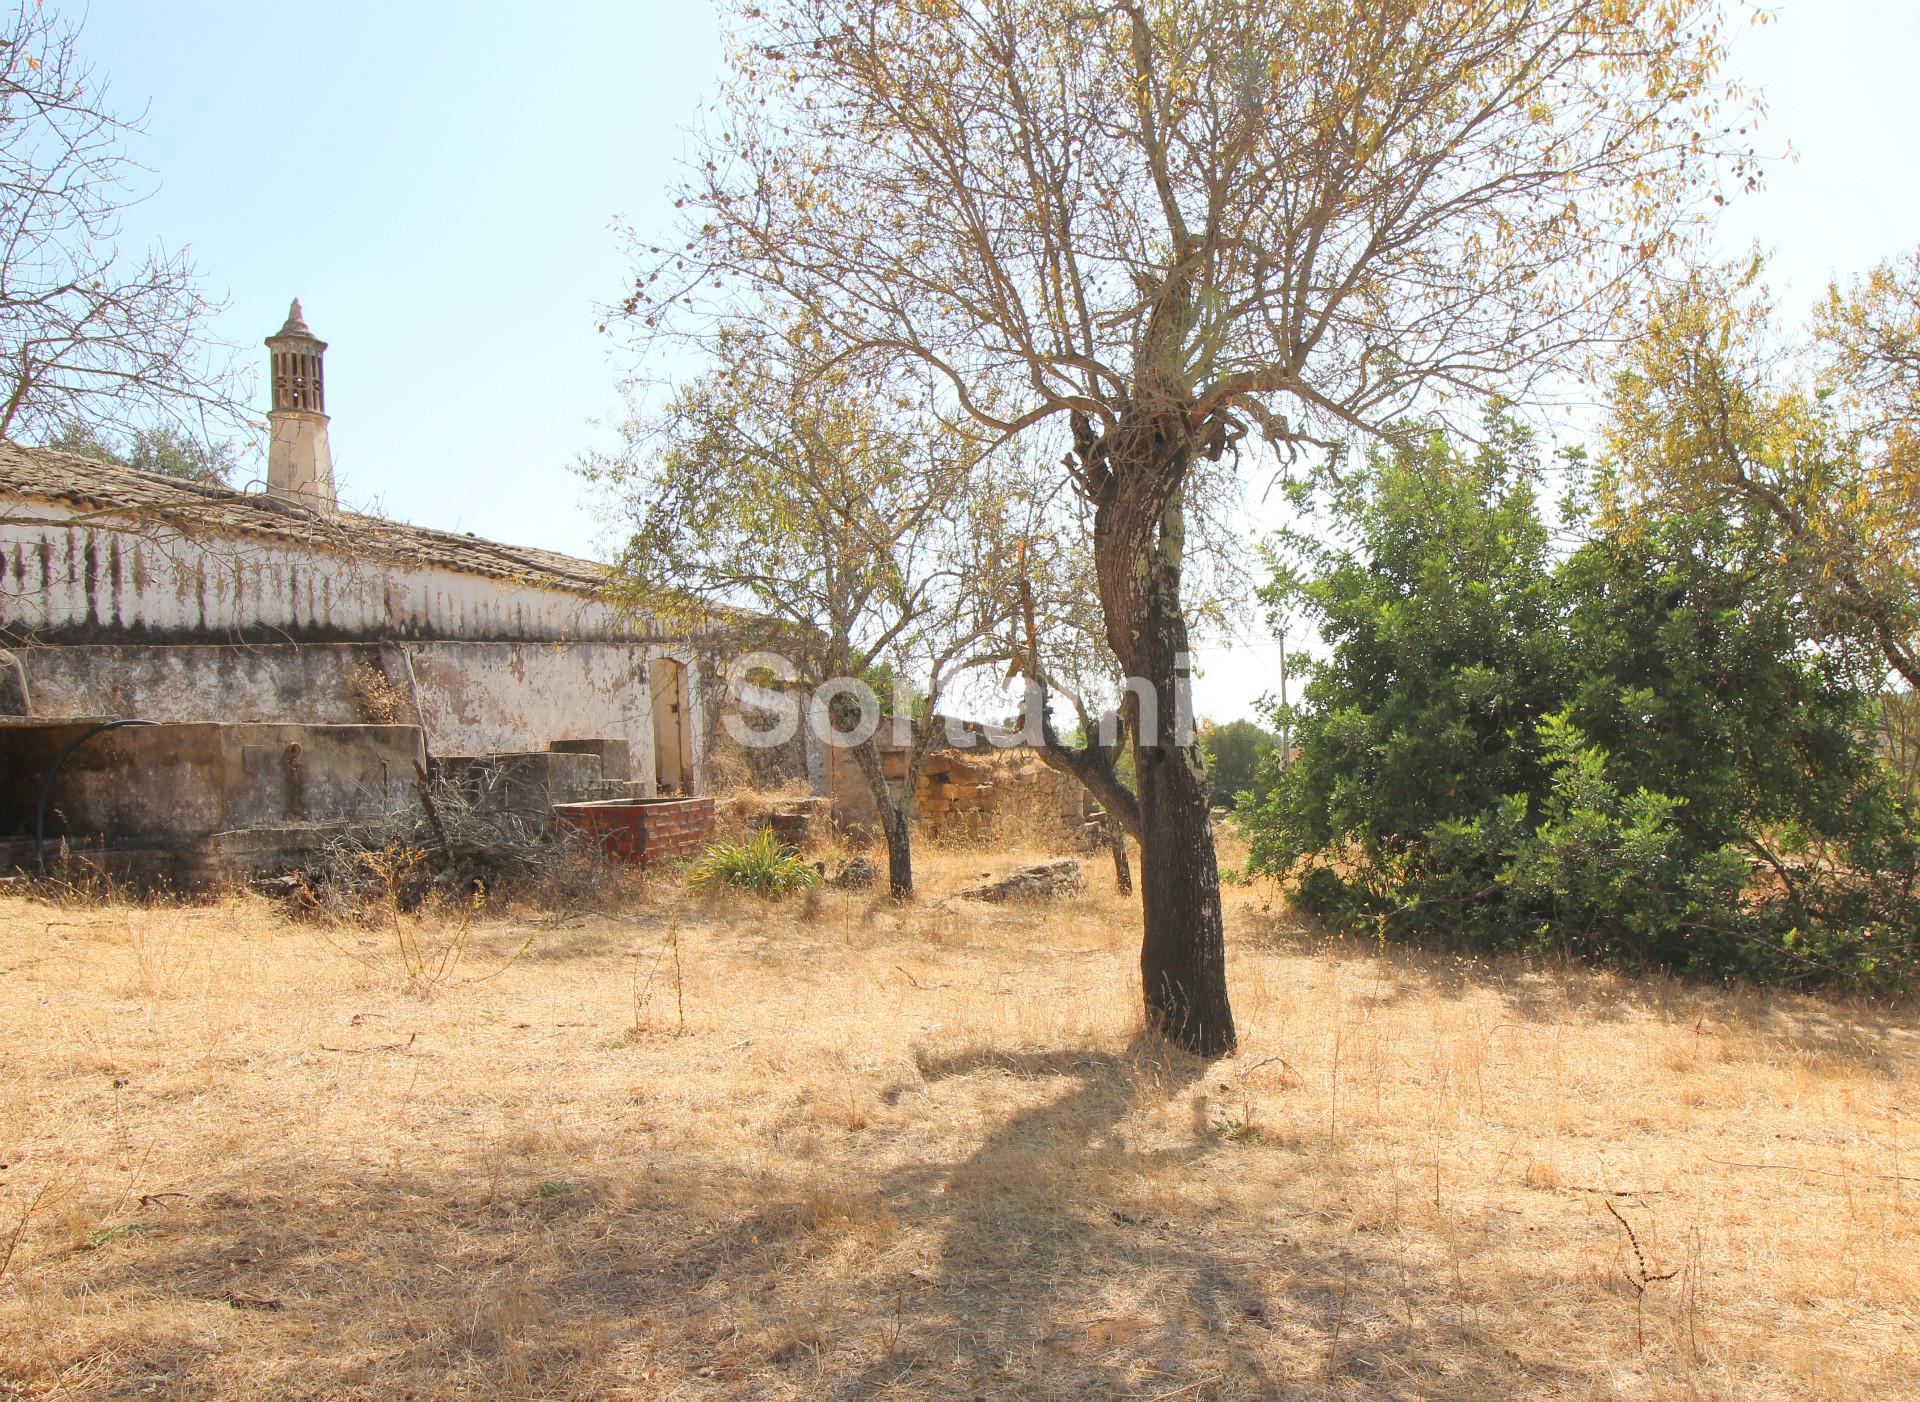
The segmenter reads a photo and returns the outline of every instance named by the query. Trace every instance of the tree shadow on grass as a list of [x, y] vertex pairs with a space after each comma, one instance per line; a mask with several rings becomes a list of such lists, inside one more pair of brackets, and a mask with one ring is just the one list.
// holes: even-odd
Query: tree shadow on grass
[[[935, 1231], [935, 1243], [905, 1279], [870, 1281], [868, 1291], [883, 1302], [895, 1290], [912, 1302], [880, 1357], [823, 1379], [822, 1395], [848, 1399], [905, 1395], [1025, 1397], [1269, 1397], [1336, 1395], [1357, 1385], [1380, 1397], [1425, 1395], [1391, 1381], [1374, 1340], [1389, 1295], [1407, 1295], [1394, 1263], [1356, 1240], [1332, 1249], [1308, 1246], [1258, 1222], [1228, 1226], [1205, 1197], [1156, 1189], [1155, 1179], [1191, 1173], [1223, 1148], [1222, 1135], [1199, 1108], [1183, 1141], [1150, 1149], [1130, 1142], [1127, 1123], [1144, 1102], [1171, 1099], [1214, 1071], [1206, 1063], [1145, 1042], [1121, 1054], [1074, 1050], [1009, 1055], [991, 1051], [919, 1062], [927, 1085], [981, 1076], [1060, 1084], [1062, 1093], [1005, 1118], [966, 1158], [916, 1163], [892, 1175], [884, 1190], [890, 1203]], [[1500, 1346], [1436, 1320], [1425, 1343], [1452, 1354], [1451, 1370], [1482, 1396], [1506, 1390], [1525, 1373]], [[1320, 1187], [1302, 1161], [1276, 1215], [1303, 1212]]]
[[[94, 1345], [101, 1395], [126, 1395], [151, 1384], [184, 1395], [414, 1397], [1042, 1398], [1475, 1397], [1593, 1385], [1546, 1359], [1522, 1359], [1457, 1303], [1457, 1278], [1413, 1270], [1377, 1236], [1291, 1226], [1326, 1215], [1325, 1161], [1280, 1144], [1236, 1143], [1197, 1106], [1184, 1126], [1164, 1108], [1220, 1069], [1143, 1042], [1120, 1052], [1074, 1049], [922, 1059], [917, 1080], [894, 1090], [896, 1107], [927, 1106], [925, 1123], [973, 1110], [990, 1125], [968, 1152], [894, 1155], [892, 1168], [865, 1179], [829, 1165], [821, 1177], [723, 1167], [672, 1151], [564, 1178], [502, 1173], [479, 1149], [437, 1171], [378, 1170], [356, 1179], [334, 1162], [263, 1165], [154, 1211], [154, 1235], [62, 1264], [63, 1285], [103, 1302], [170, 1302], [164, 1319]], [[1216, 1154], [1260, 1153], [1271, 1198], [1255, 1213], [1206, 1192]], [[889, 1130], [909, 1144], [918, 1127], [912, 1114], [892, 1116]], [[995, 1116], [996, 1102], [1018, 1098], [1024, 1108]]]
[[1106, 1397], [1198, 1382], [1215, 1394], [1236, 1384], [1269, 1395], [1277, 1385], [1254, 1352], [1231, 1345], [1232, 1332], [1262, 1326], [1269, 1311], [1264, 1292], [1246, 1273], [1165, 1212], [1137, 1205], [1122, 1185], [1188, 1169], [1216, 1147], [1203, 1136], [1158, 1149], [1133, 1146], [1122, 1127], [1144, 1098], [1172, 1098], [1207, 1073], [1206, 1063], [1142, 1041], [1122, 1053], [1075, 1050], [1011, 1054], [989, 1051], [917, 1062], [926, 1090], [976, 1076], [1058, 1086], [1062, 1092], [1007, 1117], [963, 1159], [916, 1161], [893, 1174], [882, 1191], [936, 1233], [934, 1243], [899, 1288], [911, 1291], [916, 1306], [883, 1355], [832, 1380], [830, 1396], [859, 1399], [917, 1387], [937, 1395], [1062, 1396]]

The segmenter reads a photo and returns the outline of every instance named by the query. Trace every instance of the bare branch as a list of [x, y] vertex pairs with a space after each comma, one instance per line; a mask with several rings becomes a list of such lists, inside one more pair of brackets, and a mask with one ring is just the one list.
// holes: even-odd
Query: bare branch
[[77, 25], [32, 0], [15, 0], [0, 26], [0, 438], [48, 442], [76, 433], [112, 439], [137, 430], [213, 446], [252, 431], [250, 383], [207, 329], [217, 307], [201, 292], [197, 271], [185, 251], [128, 252], [120, 245], [122, 213], [139, 198], [124, 138], [139, 128], [106, 105], [105, 84], [80, 57]]

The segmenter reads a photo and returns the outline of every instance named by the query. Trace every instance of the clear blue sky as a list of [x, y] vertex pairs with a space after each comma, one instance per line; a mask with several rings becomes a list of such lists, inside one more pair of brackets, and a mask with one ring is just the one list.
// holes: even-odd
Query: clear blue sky
[[[718, 77], [717, 25], [703, 0], [622, 2], [283, 5], [94, 0], [83, 40], [123, 110], [150, 109], [137, 153], [158, 189], [129, 219], [129, 237], [191, 245], [211, 286], [232, 301], [219, 329], [230, 340], [257, 347], [299, 295], [314, 331], [331, 342], [327, 370], [333, 446], [346, 500], [411, 522], [590, 554], [599, 530], [569, 463], [619, 410], [612, 342], [596, 333], [596, 306], [620, 295], [625, 265], [610, 225], [618, 215], [644, 230], [665, 223], [667, 184], [685, 151], [683, 133]], [[1798, 161], [1774, 165], [1765, 191], [1728, 209], [1720, 237], [1730, 253], [1757, 241], [1774, 250], [1775, 281], [1798, 301], [1920, 242], [1920, 119], [1915, 118], [1913, 56], [1920, 51], [1920, 5], [1908, 0], [1785, 0], [1768, 26], [1737, 25], [1733, 72], [1768, 95], [1762, 150], [1798, 152]], [[1272, 644], [1205, 653], [1200, 709], [1223, 717], [1243, 713], [1272, 680]]]
[[220, 333], [251, 348], [278, 327], [296, 294], [314, 331], [326, 341], [330, 435], [345, 500], [414, 522], [588, 554], [598, 533], [568, 464], [619, 406], [610, 338], [597, 334], [596, 307], [620, 296], [625, 266], [610, 224], [618, 214], [643, 227], [663, 222], [664, 191], [684, 150], [683, 132], [718, 73], [717, 25], [705, 4], [276, 4], [95, 0], [82, 39], [122, 111], [148, 106], [147, 133], [134, 147], [159, 188], [129, 219], [129, 234], [190, 245], [211, 289], [230, 300]]

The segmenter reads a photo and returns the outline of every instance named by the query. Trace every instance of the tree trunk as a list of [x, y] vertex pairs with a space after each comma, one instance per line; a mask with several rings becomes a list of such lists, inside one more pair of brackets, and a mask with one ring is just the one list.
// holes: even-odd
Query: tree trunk
[[876, 739], [870, 736], [850, 752], [866, 780], [880, 820], [888, 851], [889, 889], [893, 899], [906, 899], [913, 894], [911, 855], [911, 819], [918, 766], [913, 761], [917, 753], [910, 757], [902, 793], [897, 801], [885, 775], [883, 758]]
[[889, 891], [892, 898], [903, 901], [913, 895], [913, 881], [911, 855], [911, 824], [906, 815], [889, 803], [882, 807], [881, 813], [888, 852]]
[[1126, 844], [1126, 833], [1119, 821], [1110, 812], [1102, 815], [1102, 825], [1110, 847], [1113, 863], [1117, 891], [1123, 895], [1130, 895], [1133, 890], [1132, 874]]
[[1095, 563], [1109, 643], [1129, 675], [1147, 681], [1155, 714], [1145, 715], [1141, 697], [1128, 691], [1128, 729], [1133, 742], [1140, 827], [1143, 936], [1140, 966], [1148, 1027], [1191, 1052], [1208, 1057], [1231, 1053], [1237, 1042], [1226, 982], [1221, 896], [1203, 760], [1184, 707], [1188, 637], [1180, 591], [1184, 544], [1183, 495], [1187, 469], [1199, 446], [1181, 411], [1136, 416], [1097, 440], [1078, 432], [1076, 450], [1095, 489]]
[[[1169, 720], [1162, 720], [1160, 744], [1135, 744], [1136, 781], [1141, 817], [1141, 885], [1144, 928], [1141, 967], [1147, 1022], [1165, 1037], [1200, 1056], [1219, 1056], [1235, 1050], [1236, 1038], [1226, 981], [1221, 897], [1204, 766], [1197, 743], [1177, 744]], [[1171, 666], [1162, 674], [1146, 674], [1159, 697], [1172, 698], [1176, 680]], [[1181, 652], [1185, 651], [1184, 620], [1176, 620]], [[1147, 626], [1167, 629], [1166, 618], [1150, 619]]]

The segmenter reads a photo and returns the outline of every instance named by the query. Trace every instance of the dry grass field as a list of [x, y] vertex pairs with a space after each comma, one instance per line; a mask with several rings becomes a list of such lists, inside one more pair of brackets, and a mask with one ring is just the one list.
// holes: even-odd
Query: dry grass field
[[[408, 979], [389, 929], [294, 924], [257, 899], [170, 908], [0, 904], [0, 1397], [367, 1398], [1893, 1398], [1920, 1395], [1920, 1019], [1915, 1012], [1317, 943], [1247, 890], [1230, 890], [1230, 965], [1244, 1051], [1208, 1066], [1139, 1040], [1132, 910], [1089, 860], [1090, 896], [1005, 911], [942, 897], [1010, 854], [925, 853], [922, 898], [903, 911], [874, 896], [702, 899], [658, 882], [611, 914], [483, 914], [444, 978]], [[431, 953], [460, 929], [445, 919], [405, 931]]]

